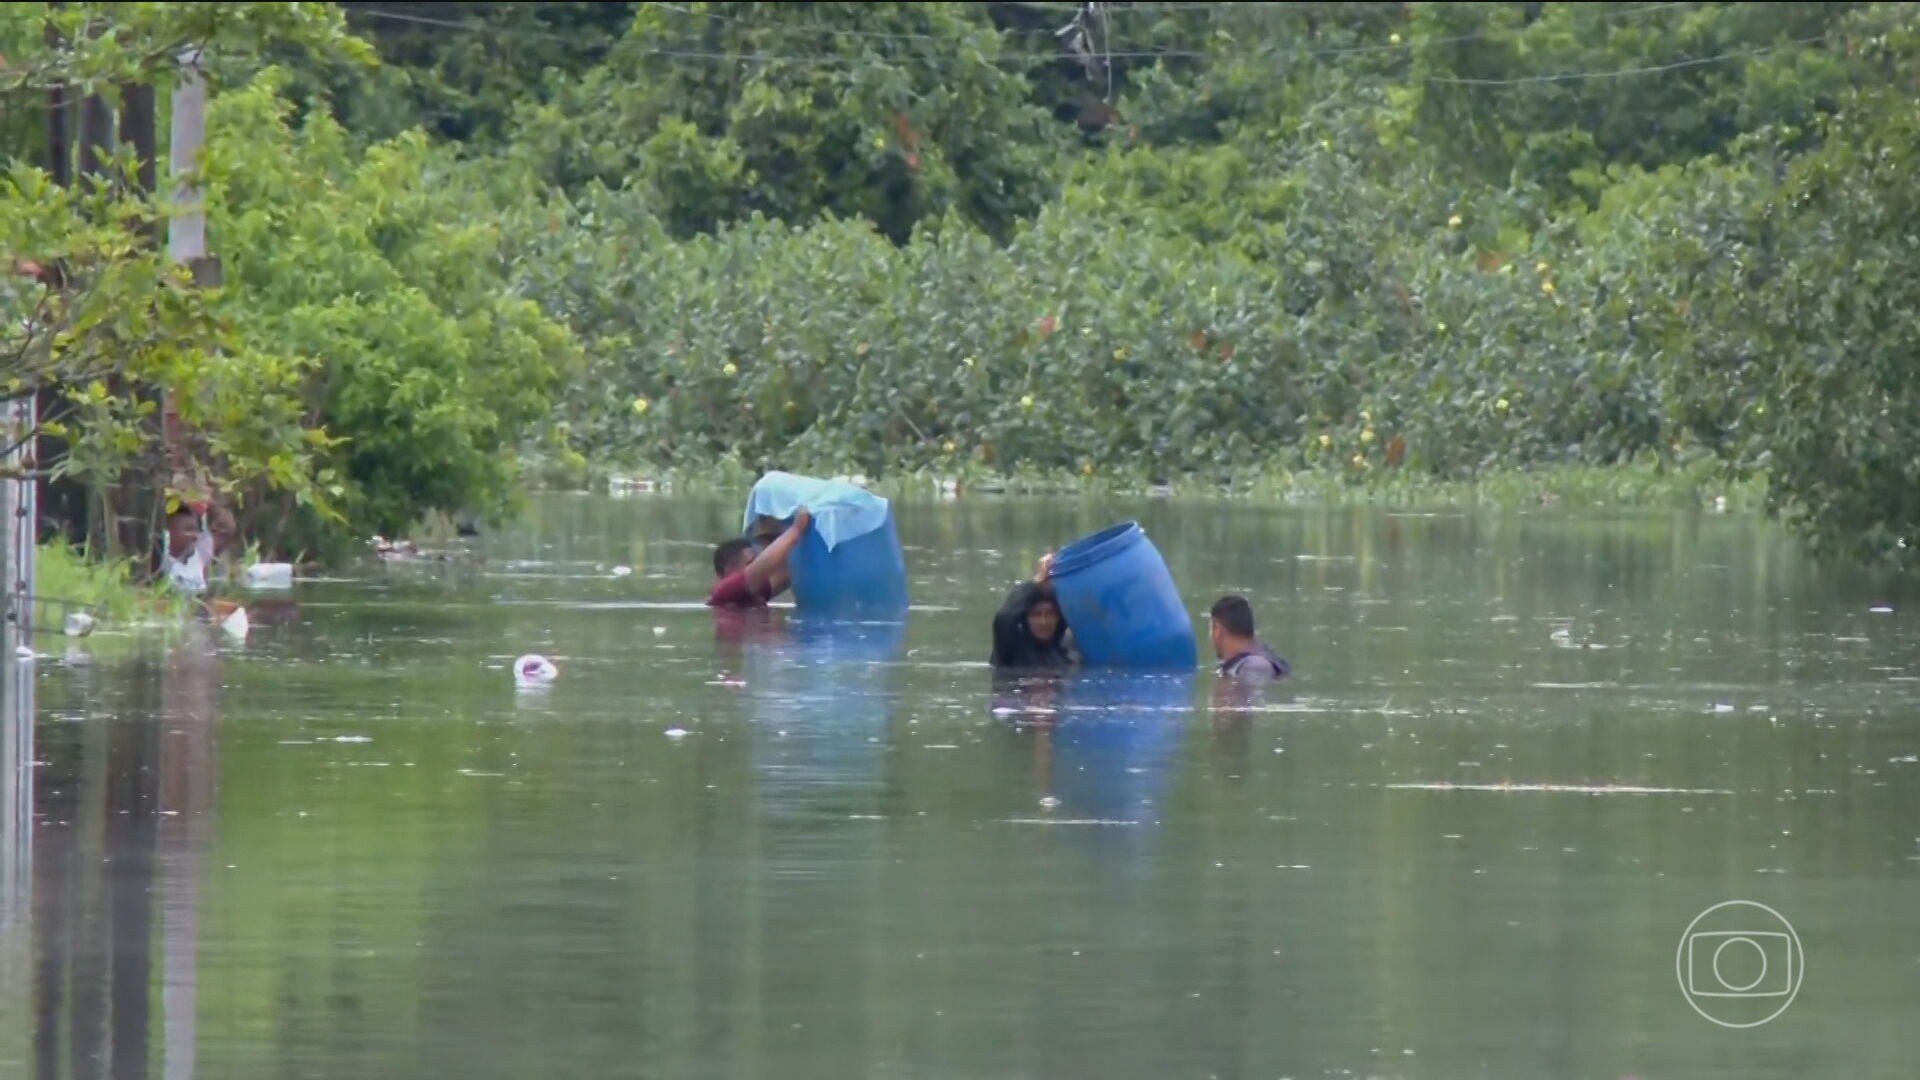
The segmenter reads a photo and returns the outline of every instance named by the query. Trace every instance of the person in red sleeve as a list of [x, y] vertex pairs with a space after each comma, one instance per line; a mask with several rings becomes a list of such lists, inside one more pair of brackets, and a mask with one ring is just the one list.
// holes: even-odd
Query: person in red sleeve
[[710, 607], [734, 609], [765, 607], [770, 600], [784, 592], [791, 585], [787, 564], [792, 551], [804, 536], [811, 523], [810, 513], [803, 507], [796, 515], [791, 526], [756, 555], [754, 545], [744, 538], [734, 538], [719, 544], [714, 553], [714, 566], [717, 580], [707, 602]]

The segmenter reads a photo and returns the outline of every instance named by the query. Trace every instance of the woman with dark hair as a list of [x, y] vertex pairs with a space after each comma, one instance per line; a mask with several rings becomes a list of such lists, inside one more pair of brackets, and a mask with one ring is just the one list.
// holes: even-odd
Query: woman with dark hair
[[1033, 581], [1020, 583], [1012, 589], [993, 619], [993, 636], [990, 662], [996, 669], [1064, 668], [1078, 663], [1070, 643], [1069, 628], [1055, 596], [1048, 576], [1052, 555], [1044, 556]]

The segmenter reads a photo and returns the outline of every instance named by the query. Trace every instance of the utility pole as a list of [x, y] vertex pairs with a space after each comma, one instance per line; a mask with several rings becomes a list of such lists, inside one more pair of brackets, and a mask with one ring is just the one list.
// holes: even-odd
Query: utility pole
[[169, 220], [168, 251], [175, 263], [189, 267], [197, 284], [209, 288], [221, 283], [218, 263], [207, 256], [205, 212], [197, 177], [206, 129], [207, 91], [199, 49], [190, 49], [182, 54], [180, 76], [172, 96], [172, 125], [170, 137], [170, 156], [176, 214]]
[[[221, 266], [207, 254], [206, 225], [203, 198], [197, 180], [206, 129], [207, 88], [199, 49], [189, 49], [180, 57], [180, 75], [172, 96], [172, 126], [170, 136], [170, 159], [175, 213], [168, 220], [168, 253], [174, 263], [188, 268], [196, 285], [207, 289], [221, 284]], [[180, 490], [190, 482], [185, 433], [172, 390], [163, 390], [162, 417], [164, 444], [173, 487]]]
[[[0, 533], [0, 571], [4, 571], [4, 593], [0, 595], [0, 611], [13, 632], [0, 635], [0, 640], [6, 647], [0, 661], [12, 669], [16, 663], [14, 652], [18, 647], [33, 647], [33, 604], [36, 593], [38, 537], [36, 439], [31, 436], [37, 426], [37, 397], [27, 392], [0, 406], [0, 445], [9, 449], [0, 460]], [[23, 672], [8, 671], [6, 678], [31, 678]]]

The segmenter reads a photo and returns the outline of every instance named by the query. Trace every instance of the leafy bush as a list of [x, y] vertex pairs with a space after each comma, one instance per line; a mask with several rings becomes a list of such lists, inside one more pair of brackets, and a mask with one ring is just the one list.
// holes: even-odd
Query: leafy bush
[[[310, 116], [296, 125], [271, 73], [247, 88], [222, 95], [210, 116], [211, 226], [228, 252], [225, 307], [257, 354], [296, 358], [313, 372], [301, 392], [312, 424], [336, 441], [318, 473], [354, 534], [397, 533], [428, 511], [503, 513], [516, 492], [517, 450], [536, 424], [549, 419], [551, 393], [577, 371], [577, 351], [567, 330], [507, 290], [499, 215], [472, 174], [416, 133], [358, 151], [341, 128], [325, 116]], [[316, 516], [304, 514], [287, 542], [322, 545], [334, 537]]]

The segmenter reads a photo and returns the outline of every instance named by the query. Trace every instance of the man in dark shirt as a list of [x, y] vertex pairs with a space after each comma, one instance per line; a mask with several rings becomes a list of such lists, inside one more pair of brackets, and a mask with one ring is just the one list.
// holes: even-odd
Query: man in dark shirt
[[716, 582], [707, 602], [709, 606], [720, 608], [748, 608], [765, 607], [771, 599], [783, 593], [791, 583], [787, 565], [789, 557], [810, 526], [811, 516], [803, 507], [796, 515], [792, 525], [756, 555], [753, 543], [745, 538], [730, 539], [717, 546], [714, 555]]
[[1290, 673], [1289, 664], [1257, 639], [1251, 604], [1244, 598], [1233, 594], [1219, 599], [1210, 610], [1210, 635], [1214, 649], [1221, 662], [1218, 670], [1220, 675], [1248, 682], [1261, 682], [1286, 678]]

